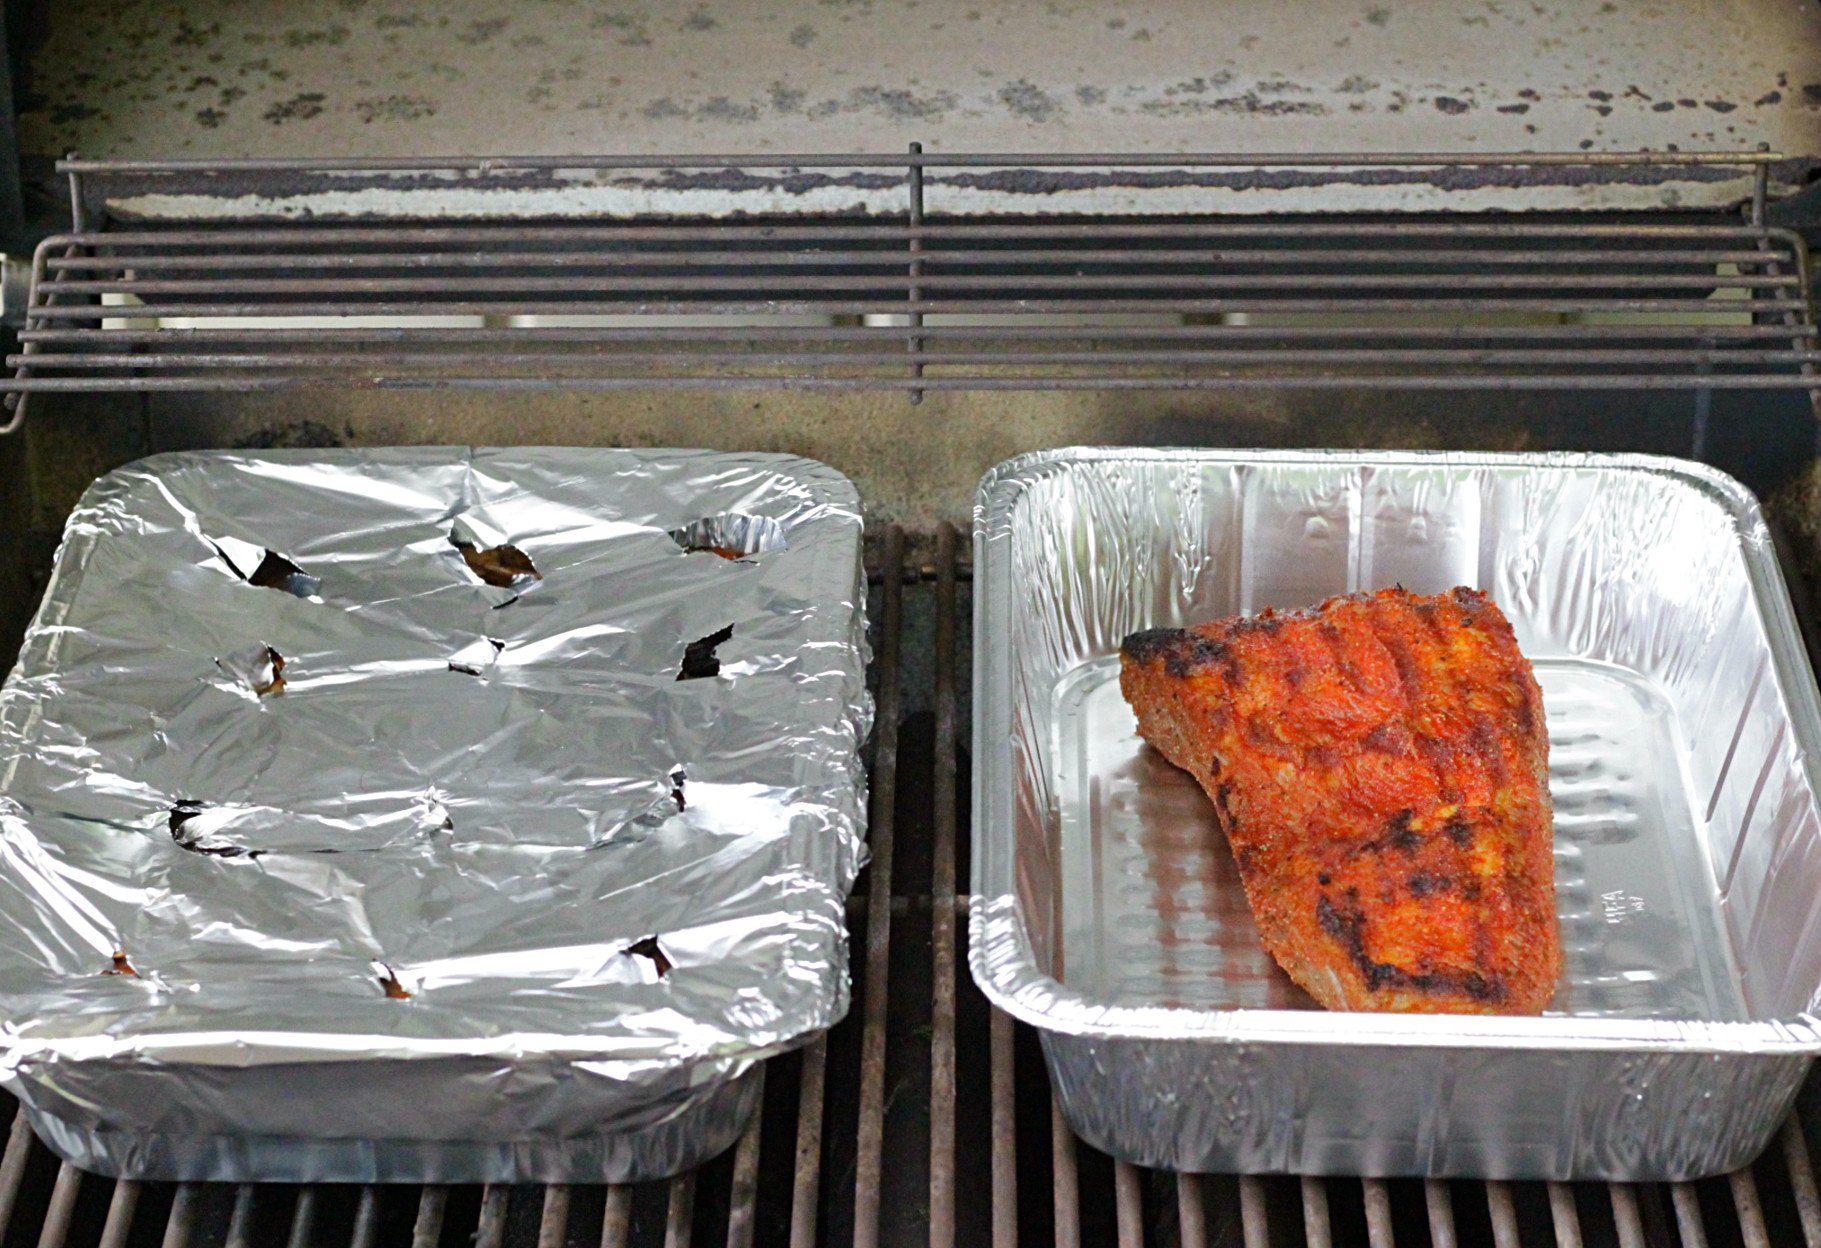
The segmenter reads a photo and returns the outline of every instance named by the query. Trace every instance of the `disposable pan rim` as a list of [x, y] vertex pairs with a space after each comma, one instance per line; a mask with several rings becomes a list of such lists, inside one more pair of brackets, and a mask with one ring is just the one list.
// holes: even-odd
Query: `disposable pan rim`
[[[996, 868], [985, 822], [991, 817], [991, 799], [985, 790], [1002, 768], [995, 753], [976, 769], [974, 898], [969, 914], [969, 965], [978, 987], [995, 1007], [1042, 1031], [1089, 1039], [1206, 1044], [1505, 1051], [1622, 1052], [1724, 1056], [1800, 1057], [1821, 1054], [1821, 1018], [1809, 1011], [1775, 1020], [1621, 1019], [1580, 1016], [1537, 1017], [1336, 1013], [1318, 1010], [1226, 1009], [1095, 1004], [1038, 970], [1010, 881]], [[1767, 525], [1754, 494], [1732, 476], [1707, 465], [1667, 456], [1630, 453], [1228, 449], [1230, 448], [1081, 446], [1034, 451], [1003, 461], [984, 474], [977, 491], [974, 516], [975, 566], [990, 587], [995, 548], [1003, 545], [1017, 501], [1037, 482], [1080, 463], [1164, 464], [1191, 461], [1240, 467], [1485, 468], [1530, 472], [1623, 471], [1670, 477], [1719, 505], [1730, 517], [1770, 646], [1810, 785], [1821, 792], [1821, 706], [1809, 665]], [[991, 589], [975, 598], [980, 696], [975, 708], [977, 740], [997, 741], [988, 719], [996, 696], [989, 666], [1000, 640], [980, 631], [991, 607]]]
[[[985, 963], [986, 930], [1003, 921], [982, 913], [991, 906], [978, 899], [970, 920], [970, 970], [991, 1005], [1039, 1030], [1085, 1039], [1155, 1041], [1216, 1045], [1264, 1044], [1327, 1047], [1451, 1050], [1582, 1052], [1651, 1052], [1695, 1055], [1788, 1057], [1821, 1055], [1821, 1018], [1807, 1012], [1790, 1020], [1730, 1022], [1554, 1016], [1484, 1016], [1453, 1014], [1338, 1013], [1324, 1010], [1242, 1009], [1215, 1010], [1157, 1006], [1094, 1006], [1024, 961], [1000, 963], [998, 972]], [[1092, 1016], [1113, 1016], [1106, 1023]]]

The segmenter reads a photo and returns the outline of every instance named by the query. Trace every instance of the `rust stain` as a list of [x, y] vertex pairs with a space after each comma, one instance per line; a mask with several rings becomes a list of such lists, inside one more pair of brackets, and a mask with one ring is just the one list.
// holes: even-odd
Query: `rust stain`
[[506, 28], [510, 20], [505, 16], [491, 19], [470, 21], [462, 32], [455, 36], [457, 42], [470, 46], [478, 46], [486, 43]]
[[379, 97], [371, 97], [357, 100], [354, 105], [355, 112], [363, 124], [371, 124], [377, 121], [394, 122], [406, 122], [434, 116], [438, 110], [437, 102], [424, 96], [395, 94]]
[[274, 125], [281, 125], [290, 121], [307, 120], [318, 116], [324, 111], [323, 106], [326, 96], [320, 92], [306, 92], [294, 95], [290, 99], [275, 103], [266, 109], [262, 116], [264, 120]]
[[997, 93], [998, 101], [1013, 115], [1034, 123], [1046, 123], [1056, 118], [1061, 112], [1061, 106], [1055, 98], [1034, 83], [1022, 78], [1004, 85]]

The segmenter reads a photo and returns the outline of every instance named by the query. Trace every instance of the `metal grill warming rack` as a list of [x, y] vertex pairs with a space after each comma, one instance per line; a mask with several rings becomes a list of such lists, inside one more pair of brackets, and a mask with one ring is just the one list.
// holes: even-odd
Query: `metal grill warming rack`
[[[33, 392], [276, 390], [313, 386], [636, 389], [984, 390], [1284, 387], [1439, 389], [1811, 389], [1819, 360], [1803, 240], [1765, 222], [1772, 153], [1248, 156], [933, 156], [914, 148], [906, 155], [187, 162], [66, 161], [75, 228], [38, 246], [13, 378], [0, 381], [16, 426]], [[1475, 188], [1540, 184], [1564, 192], [1610, 179], [1737, 186], [1742, 212], [1612, 218], [1586, 214], [1258, 215], [1260, 187], [1445, 187], [1469, 205]]]

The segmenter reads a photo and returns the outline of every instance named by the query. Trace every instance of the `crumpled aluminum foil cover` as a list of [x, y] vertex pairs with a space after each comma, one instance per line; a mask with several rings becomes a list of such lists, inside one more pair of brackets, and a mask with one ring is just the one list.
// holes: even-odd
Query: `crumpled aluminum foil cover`
[[860, 506], [850, 482], [827, 466], [791, 456], [663, 450], [405, 448], [161, 455], [108, 474], [71, 514], [48, 592], [0, 704], [0, 1074], [53, 1144], [83, 1166], [111, 1173], [207, 1179], [638, 1180], [685, 1168], [736, 1137], [753, 1103], [755, 1064], [834, 1024], [848, 1008], [844, 903], [864, 856], [865, 779], [859, 748], [869, 729]]
[[[1816, 801], [1821, 705], [1767, 529], [1748, 491], [1704, 466], [1651, 457], [1074, 448], [1023, 456], [988, 473], [976, 504], [976, 743], [970, 968], [991, 1002], [1039, 1029], [1059, 1103], [1082, 1138], [1119, 1158], [1175, 1170], [1556, 1179], [1687, 1179], [1746, 1164], [1774, 1133], [1821, 1042], [1821, 812]], [[1135, 629], [1182, 625], [1399, 583], [1420, 594], [1473, 585], [1498, 601], [1539, 677], [1548, 725], [1564, 979], [1546, 1016], [1524, 1018], [1330, 1013], [1315, 1007], [1263, 950], [1230, 855], [1198, 785], [1143, 746], [1117, 685], [1119, 642]]]

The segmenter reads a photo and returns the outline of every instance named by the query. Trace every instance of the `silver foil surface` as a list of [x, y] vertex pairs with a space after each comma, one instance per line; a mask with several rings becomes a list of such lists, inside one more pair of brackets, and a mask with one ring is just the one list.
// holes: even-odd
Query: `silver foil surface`
[[[976, 690], [971, 971], [992, 1002], [1039, 1029], [1062, 1109], [1085, 1140], [1121, 1158], [1168, 1169], [1530, 1179], [1680, 1180], [1736, 1168], [1766, 1145], [1821, 1043], [1821, 827], [1815, 795], [1821, 709], [1769, 537], [1753, 498], [1733, 480], [1698, 465], [1641, 457], [1081, 449], [1034, 454], [1002, 464], [983, 480], [976, 509]], [[1300, 992], [1262, 948], [1229, 853], [1197, 784], [1144, 747], [1118, 688], [1118, 646], [1129, 632], [1318, 602], [1328, 595], [1400, 584], [1418, 594], [1464, 585], [1485, 589], [1510, 619], [1543, 689], [1549, 731], [1563, 981], [1547, 1014], [1526, 1018], [1327, 1013]]]
[[869, 728], [860, 509], [851, 483], [828, 467], [792, 456], [681, 451], [412, 449], [159, 455], [94, 484], [70, 518], [49, 589], [0, 704], [0, 1075], [55, 1150], [101, 1173], [198, 1180], [638, 1181], [684, 1170], [734, 1141], [756, 1101], [758, 1063], [838, 1021], [848, 1005], [843, 904], [863, 857], [865, 790], [859, 747]]

